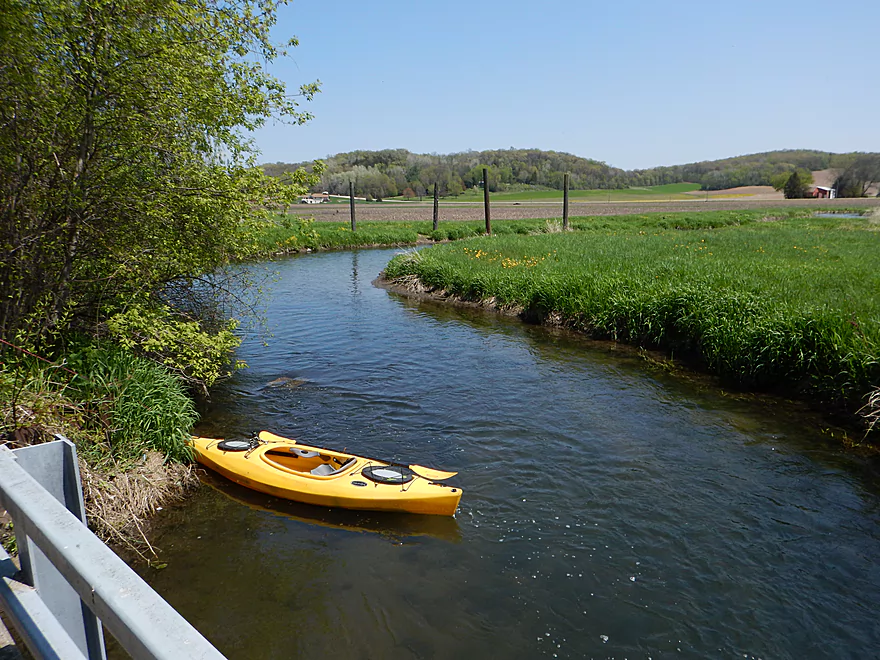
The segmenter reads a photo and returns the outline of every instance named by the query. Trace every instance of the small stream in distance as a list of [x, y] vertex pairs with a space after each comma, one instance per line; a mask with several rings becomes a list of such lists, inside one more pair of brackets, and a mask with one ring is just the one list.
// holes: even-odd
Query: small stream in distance
[[[294, 256], [267, 266], [281, 272], [267, 303], [271, 339], [247, 338], [238, 353], [250, 366], [214, 390], [197, 431], [202, 435], [245, 436], [263, 428], [321, 446], [460, 471], [452, 482], [465, 490], [455, 519], [333, 510], [287, 502], [246, 490], [211, 474], [195, 496], [160, 513], [153, 537], [166, 569], [139, 569], [151, 584], [230, 659], [333, 658], [873, 658], [880, 648], [880, 571], [877, 560], [880, 518], [876, 463], [844, 452], [796, 414], [775, 406], [725, 396], [716, 389], [651, 371], [639, 360], [567, 334], [480, 312], [409, 300], [370, 285], [395, 251], [367, 250]], [[304, 380], [297, 388], [269, 386], [278, 377]]]

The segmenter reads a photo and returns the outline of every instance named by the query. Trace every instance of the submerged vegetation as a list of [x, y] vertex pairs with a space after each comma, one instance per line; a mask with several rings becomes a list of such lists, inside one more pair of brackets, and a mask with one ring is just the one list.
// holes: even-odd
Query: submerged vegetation
[[396, 257], [384, 271], [387, 279], [416, 278], [422, 286], [472, 301], [491, 300], [496, 306], [516, 308], [525, 316], [574, 328], [595, 336], [662, 350], [694, 360], [729, 384], [748, 389], [797, 394], [852, 413], [866, 404], [880, 383], [880, 235], [872, 219], [814, 218], [796, 212], [771, 214], [732, 212], [575, 219], [572, 232], [481, 237]]

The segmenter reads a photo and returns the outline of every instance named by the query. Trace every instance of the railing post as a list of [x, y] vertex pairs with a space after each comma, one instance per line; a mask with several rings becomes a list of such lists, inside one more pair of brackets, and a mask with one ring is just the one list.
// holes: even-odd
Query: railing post
[[356, 215], [355, 206], [354, 187], [353, 182], [350, 181], [349, 185], [350, 209], [351, 229], [352, 233], [356, 231]]
[[[21, 526], [15, 525], [15, 532], [22, 572], [22, 581], [34, 587], [47, 607], [88, 660], [104, 660], [106, 656], [102, 631], [100, 622], [54, 565], [23, 531]], [[43, 488], [68, 509], [85, 526], [86, 520], [75, 446], [61, 435], [57, 441], [21, 448], [13, 451], [18, 465], [35, 479]]]
[[488, 172], [487, 168], [483, 168], [484, 205], [485, 227], [487, 236], [491, 234], [490, 202], [489, 199]]
[[438, 185], [435, 181], [433, 192], [433, 230], [436, 231], [438, 230], [439, 218], [439, 202]]
[[563, 188], [564, 192], [563, 205], [563, 230], [569, 230], [569, 194], [570, 174], [565, 172], [564, 177], [564, 184]]

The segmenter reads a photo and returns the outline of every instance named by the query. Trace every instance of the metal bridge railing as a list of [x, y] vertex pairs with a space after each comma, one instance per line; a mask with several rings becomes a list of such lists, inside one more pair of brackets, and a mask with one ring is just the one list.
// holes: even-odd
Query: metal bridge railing
[[22, 570], [17, 573], [11, 559], [0, 549], [0, 604], [29, 649], [38, 658], [103, 660], [105, 655], [101, 623], [135, 660], [160, 658], [169, 660], [218, 659], [224, 658], [206, 639], [86, 527], [75, 450], [71, 442], [65, 439], [13, 451], [0, 445], [0, 503], [13, 519]]

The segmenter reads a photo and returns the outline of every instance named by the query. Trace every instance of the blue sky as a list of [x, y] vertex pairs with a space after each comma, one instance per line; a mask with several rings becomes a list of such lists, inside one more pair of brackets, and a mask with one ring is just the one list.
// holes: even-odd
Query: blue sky
[[531, 2], [484, 0], [480, 2], [306, 2], [295, 0], [281, 10], [274, 35], [278, 42], [297, 35], [301, 45], [269, 70], [295, 90], [302, 83], [321, 80], [323, 92], [305, 106], [316, 118], [305, 127], [270, 123], [254, 135], [263, 162], [298, 162], [358, 149], [404, 148], [421, 154], [516, 147], [564, 151], [627, 169], [676, 164], [784, 148], [810, 148], [831, 151], [880, 151], [880, 31], [880, 0], [773, 0], [753, 1], [632, 0]]

